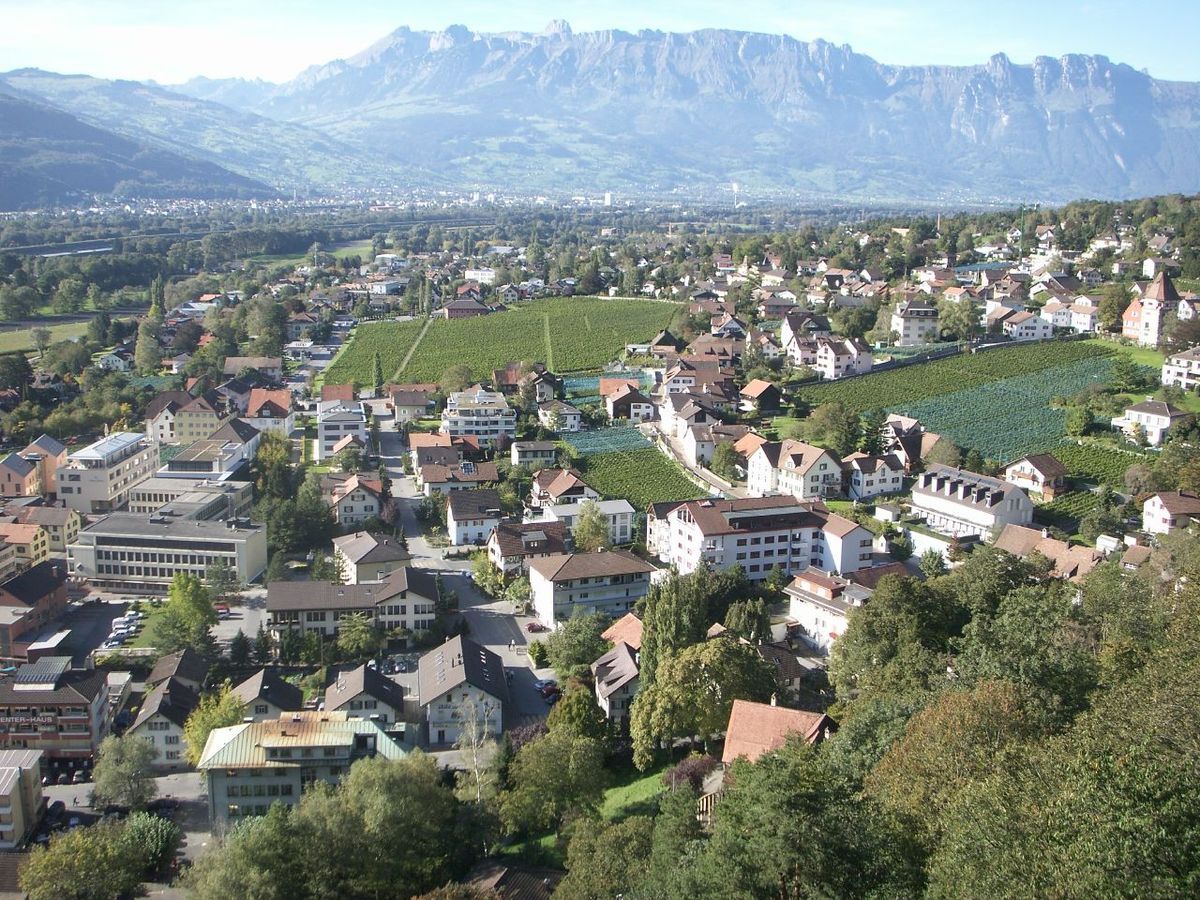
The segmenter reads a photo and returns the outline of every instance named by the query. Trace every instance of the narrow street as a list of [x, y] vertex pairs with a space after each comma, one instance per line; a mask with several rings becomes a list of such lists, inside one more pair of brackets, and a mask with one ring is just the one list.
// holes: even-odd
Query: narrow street
[[422, 534], [415, 512], [421, 497], [412, 478], [404, 475], [401, 460], [405, 450], [402, 434], [385, 428], [380, 435], [381, 457], [390, 477], [398, 515], [406, 536], [413, 566], [441, 573], [444, 590], [456, 593], [460, 611], [468, 626], [468, 636], [500, 656], [507, 670], [512, 673], [511, 688], [512, 702], [505, 726], [512, 728], [544, 717], [550, 709], [532, 685], [536, 679], [555, 677], [551, 669], [534, 670], [530, 665], [527, 652], [529, 636], [524, 627], [535, 618], [515, 615], [512, 604], [484, 596], [475, 586], [469, 576], [472, 562], [468, 559], [445, 559], [441, 548], [432, 547]]

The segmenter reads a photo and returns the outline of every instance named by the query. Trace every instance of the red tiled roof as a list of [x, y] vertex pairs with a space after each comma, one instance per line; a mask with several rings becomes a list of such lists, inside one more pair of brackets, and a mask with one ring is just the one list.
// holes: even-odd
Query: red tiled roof
[[817, 744], [837, 726], [824, 714], [791, 709], [743, 700], [734, 700], [729, 721], [722, 759], [726, 765], [741, 757], [753, 762], [764, 754], [781, 749], [790, 735], [800, 735], [806, 743]]

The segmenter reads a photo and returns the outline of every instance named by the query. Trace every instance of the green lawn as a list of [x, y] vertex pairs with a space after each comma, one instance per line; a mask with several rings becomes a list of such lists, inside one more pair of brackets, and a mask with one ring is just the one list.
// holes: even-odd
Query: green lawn
[[165, 602], [156, 607], [147, 602], [143, 602], [140, 607], [145, 616], [143, 622], [145, 627], [136, 635], [135, 639], [125, 646], [131, 648], [154, 648], [153, 637], [154, 623], [161, 617], [166, 607]]
[[340, 260], [355, 255], [360, 256], [364, 264], [374, 261], [373, 242], [371, 238], [339, 245], [331, 251], [333, 256]]
[[1164, 361], [1164, 354], [1153, 348], [1139, 347], [1123, 347], [1112, 342], [1098, 339], [1090, 339], [1080, 343], [1107, 348], [1128, 354], [1136, 364], [1159, 369]]
[[[32, 337], [32, 328], [0, 333], [0, 353], [9, 353], [21, 351], [32, 351], [35, 347]], [[51, 343], [67, 340], [82, 336], [87, 332], [88, 322], [72, 322], [54, 325], [40, 326], [48, 328], [51, 334]]]
[[621, 783], [608, 789], [600, 809], [601, 816], [606, 820], [616, 821], [645, 812], [652, 807], [652, 802], [664, 789], [662, 777], [665, 766], [655, 769], [646, 775], [633, 770], [620, 779]]

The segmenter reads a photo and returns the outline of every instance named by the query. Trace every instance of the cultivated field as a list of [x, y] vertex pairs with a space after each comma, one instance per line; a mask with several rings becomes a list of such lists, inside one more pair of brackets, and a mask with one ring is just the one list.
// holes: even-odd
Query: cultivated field
[[1127, 469], [1138, 463], [1145, 463], [1152, 459], [1146, 454], [1089, 444], [1063, 443], [1053, 449], [1053, 455], [1063, 463], [1071, 477], [1106, 485], [1118, 490], [1124, 490], [1124, 475]]
[[657, 449], [652, 447], [638, 450], [628, 450], [587, 456], [580, 461], [586, 482], [606, 498], [625, 498], [640, 512], [644, 512], [650, 503], [672, 500], [690, 499], [705, 496], [705, 492], [690, 481], [676, 464]]
[[532, 301], [502, 313], [468, 319], [434, 320], [403, 371], [396, 371], [423, 323], [388, 323], [359, 328], [351, 344], [339, 357], [326, 376], [325, 383], [341, 383], [356, 377], [369, 380], [375, 348], [383, 355], [385, 346], [395, 345], [384, 361], [385, 378], [406, 381], [437, 381], [452, 365], [467, 364], [478, 379], [489, 378], [491, 370], [518, 361], [542, 361], [556, 372], [581, 372], [598, 370], [621, 355], [625, 344], [648, 340], [668, 324], [676, 309], [674, 304], [641, 300], [582, 297]]

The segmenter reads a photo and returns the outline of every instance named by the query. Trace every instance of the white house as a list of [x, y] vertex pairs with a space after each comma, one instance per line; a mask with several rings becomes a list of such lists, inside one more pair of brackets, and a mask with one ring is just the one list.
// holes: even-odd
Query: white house
[[798, 499], [837, 496], [841, 495], [842, 479], [841, 464], [833, 455], [821, 448], [791, 439], [780, 442], [764, 443], [750, 456], [747, 466], [747, 488], [751, 496], [763, 497], [778, 493], [789, 494]]
[[1027, 311], [1018, 311], [1004, 319], [1002, 326], [1003, 332], [1015, 341], [1045, 340], [1053, 336], [1053, 325], [1047, 320]]
[[510, 450], [510, 461], [513, 466], [526, 466], [531, 467], [552, 466], [556, 461], [559, 448], [555, 441], [513, 441]]
[[555, 555], [531, 560], [529, 567], [531, 598], [539, 620], [548, 627], [556, 627], [558, 623], [575, 615], [598, 612], [617, 617], [631, 610], [637, 601], [648, 592], [654, 567], [627, 551], [609, 550], [597, 552]]
[[579, 432], [582, 427], [582, 412], [572, 405], [560, 400], [553, 400], [541, 405], [538, 410], [538, 418], [543, 427], [556, 432]]
[[498, 493], [490, 489], [456, 491], [447, 495], [447, 532], [451, 545], [458, 546], [473, 544], [480, 545], [485, 543], [494, 527], [502, 520], [503, 514]]
[[1033, 519], [1033, 506], [1025, 491], [1004, 481], [956, 468], [935, 464], [919, 475], [912, 489], [911, 508], [914, 514], [924, 517], [932, 530], [956, 537], [973, 535], [986, 539], [1006, 524], [1028, 525]]
[[890, 329], [899, 336], [896, 342], [898, 347], [913, 346], [937, 341], [939, 334], [939, 313], [936, 307], [924, 302], [913, 300], [898, 305], [892, 315]]
[[614, 544], [625, 544], [631, 542], [633, 538], [634, 507], [626, 499], [614, 499], [610, 500], [586, 500], [576, 503], [555, 504], [541, 507], [537, 517], [527, 521], [559, 522], [572, 532], [582, 516], [589, 508], [594, 507], [604, 519], [607, 525], [610, 539]]
[[1164, 442], [1174, 424], [1188, 415], [1184, 412], [1163, 401], [1149, 399], [1126, 408], [1123, 415], [1112, 420], [1113, 427], [1122, 430], [1131, 438], [1136, 438], [1139, 434], [1143, 435], [1150, 446], [1159, 446]]
[[864, 374], [871, 371], [873, 364], [873, 356], [869, 347], [861, 338], [817, 338], [816, 343], [816, 358], [813, 367], [825, 380], [833, 380], [854, 375]]
[[873, 456], [863, 453], [854, 453], [847, 456], [842, 460], [843, 482], [847, 496], [853, 500], [864, 500], [883, 494], [898, 493], [903, 490], [904, 465], [896, 455], [892, 454]]
[[510, 698], [502, 659], [493, 652], [465, 637], [456, 636], [421, 657], [418, 666], [418, 695], [428, 731], [428, 741], [434, 745], [449, 745], [458, 740], [464, 718], [473, 715], [483, 734], [497, 739], [502, 731], [505, 706]]
[[821, 653], [828, 654], [837, 638], [845, 632], [851, 610], [864, 604], [872, 594], [871, 590], [839, 576], [828, 574], [812, 567], [797, 575], [785, 589], [789, 602], [789, 617], [799, 625], [805, 642]]
[[1047, 500], [1051, 500], [1064, 489], [1067, 472], [1066, 467], [1056, 458], [1049, 454], [1030, 454], [1011, 463], [1004, 468], [1004, 476], [1006, 481], [1030, 493], [1036, 494]]
[[1195, 522], [1200, 521], [1200, 496], [1186, 492], [1160, 492], [1152, 495], [1143, 503], [1143, 530], [1151, 534], [1168, 534], [1176, 530], [1188, 527]]
[[327, 687], [324, 696], [324, 707], [326, 711], [345, 712], [349, 718], [370, 719], [386, 729], [404, 720], [404, 697], [400, 685], [365, 664], [352, 669], [339, 671]]
[[640, 685], [639, 674], [638, 651], [623, 641], [618, 641], [611, 650], [602, 655], [591, 665], [597, 702], [608, 721], [623, 729], [627, 728], [632, 703]]
[[1186, 391], [1194, 391], [1200, 387], [1200, 347], [1193, 347], [1184, 351], [1170, 355], [1164, 361], [1161, 368], [1161, 381], [1164, 386], [1172, 385], [1177, 386]]
[[362, 402], [335, 401], [319, 412], [317, 423], [317, 441], [315, 449], [315, 458], [319, 461], [327, 460], [336, 454], [335, 447], [348, 436], [356, 439], [365, 447], [369, 438], [369, 418], [365, 406]]
[[282, 714], [302, 710], [304, 706], [303, 692], [300, 688], [285, 680], [279, 673], [279, 669], [275, 667], [265, 667], [236, 686], [231, 689], [231, 693], [245, 704], [245, 717], [257, 722], [280, 718]]
[[162, 771], [182, 768], [186, 766], [184, 728], [187, 718], [199, 703], [199, 694], [190, 686], [173, 677], [158, 684], [148, 693], [136, 718], [126, 734], [149, 740], [156, 752], [154, 766]]
[[449, 395], [441, 417], [441, 431], [453, 437], [474, 437], [481, 448], [487, 449], [505, 445], [516, 436], [516, 414], [502, 393], [476, 386], [466, 391], [454, 392]]

